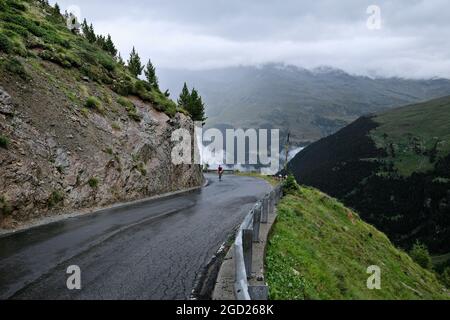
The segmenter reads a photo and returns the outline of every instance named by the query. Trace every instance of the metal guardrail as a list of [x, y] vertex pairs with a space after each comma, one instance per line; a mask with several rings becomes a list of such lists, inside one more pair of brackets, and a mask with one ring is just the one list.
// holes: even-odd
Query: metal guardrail
[[234, 245], [235, 269], [235, 278], [234, 289], [237, 300], [250, 300], [255, 299], [253, 292], [257, 291], [249, 285], [248, 281], [251, 277], [252, 271], [253, 243], [259, 242], [259, 236], [260, 224], [267, 224], [269, 215], [274, 213], [275, 208], [282, 196], [282, 186], [280, 185], [269, 193], [253, 207], [242, 223], [238, 231]]

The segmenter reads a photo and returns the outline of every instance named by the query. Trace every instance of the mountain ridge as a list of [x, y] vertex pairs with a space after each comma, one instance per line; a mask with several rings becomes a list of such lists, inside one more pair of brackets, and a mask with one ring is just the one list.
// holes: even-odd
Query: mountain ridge
[[282, 139], [290, 130], [293, 143], [301, 147], [335, 132], [362, 115], [408, 104], [427, 100], [450, 94], [450, 80], [441, 78], [419, 80], [396, 78], [371, 78], [367, 76], [356, 76], [336, 68], [322, 67], [315, 71], [288, 65], [269, 64], [257, 67], [235, 67], [205, 70], [161, 70], [160, 80], [162, 85], [169, 88], [174, 95], [180, 90], [184, 80], [191, 86], [198, 88], [202, 93], [207, 106], [208, 127], [226, 126], [250, 128], [280, 128]]

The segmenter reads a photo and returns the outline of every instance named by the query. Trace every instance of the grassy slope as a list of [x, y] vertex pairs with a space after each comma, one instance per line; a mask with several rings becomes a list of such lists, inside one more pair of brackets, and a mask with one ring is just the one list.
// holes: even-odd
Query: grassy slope
[[409, 176], [414, 172], [425, 172], [433, 169], [436, 161], [433, 162], [430, 158], [430, 152], [436, 152], [435, 160], [447, 155], [450, 153], [450, 128], [448, 120], [450, 117], [450, 96], [415, 105], [403, 107], [379, 114], [373, 120], [381, 125], [370, 133], [378, 147], [385, 149], [390, 156], [383, 161], [392, 162], [400, 175]]
[[[301, 193], [286, 196], [278, 206], [279, 216], [271, 237], [267, 250], [266, 262], [267, 268], [267, 280], [270, 286], [270, 298], [275, 299], [445, 299], [449, 297], [433, 274], [414, 263], [407, 254], [395, 248], [384, 234], [360, 220], [358, 216], [340, 203], [315, 189], [303, 187]], [[369, 290], [366, 286], [368, 275], [365, 270], [372, 265], [378, 265], [381, 269], [381, 290]]]
[[[56, 14], [53, 8], [33, 0], [0, 0], [0, 74], [7, 73], [20, 75], [24, 81], [30, 78], [27, 74], [27, 68], [39, 68], [43, 62], [48, 61], [60, 66], [73, 78], [74, 83], [78, 82], [83, 83], [83, 77], [87, 77], [105, 90], [112, 90], [123, 96], [134, 95], [139, 96], [142, 100], [152, 103], [155, 108], [172, 116], [178, 111], [175, 103], [166, 97], [158, 90], [151, 88], [144, 82], [133, 77], [126, 67], [118, 63], [115, 58], [95, 44], [89, 43], [83, 36], [75, 34], [68, 30], [63, 16]], [[74, 100], [83, 95], [82, 90], [65, 92], [69, 99]], [[49, 74], [49, 81], [53, 80]]]

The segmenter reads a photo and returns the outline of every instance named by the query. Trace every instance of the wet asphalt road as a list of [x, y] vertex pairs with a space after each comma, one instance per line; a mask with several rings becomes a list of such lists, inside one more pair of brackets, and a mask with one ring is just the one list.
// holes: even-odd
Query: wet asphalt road
[[[230, 233], [242, 220], [257, 200], [270, 190], [270, 186], [262, 180], [246, 177], [228, 176], [220, 183], [215, 176], [208, 176], [210, 184], [203, 189], [167, 198], [105, 210], [39, 227], [9, 236], [0, 238], [0, 299], [188, 299], [197, 277]], [[66, 271], [69, 265], [78, 265], [81, 269], [82, 290], [69, 291], [66, 286], [67, 276]]]

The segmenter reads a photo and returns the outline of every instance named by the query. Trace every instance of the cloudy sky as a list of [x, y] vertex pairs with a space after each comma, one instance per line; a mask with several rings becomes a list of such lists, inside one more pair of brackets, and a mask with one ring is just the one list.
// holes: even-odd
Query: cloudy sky
[[[411, 78], [432, 77], [450, 77], [450, 13], [447, 0], [319, 0], [311, 1], [289, 0], [151, 0], [147, 1], [127, 0], [94, 1], [90, 0], [58, 0], [62, 10], [75, 6], [79, 8], [81, 16], [94, 24], [97, 33], [110, 33], [125, 59], [134, 44], [144, 60], [151, 58], [158, 68], [179, 68], [200, 69], [244, 65], [259, 65], [272, 62], [290, 64], [310, 68], [326, 65], [341, 68], [351, 73], [384, 76], [398, 76]], [[379, 6], [381, 15], [381, 29], [368, 28], [367, 23], [372, 16], [366, 12], [370, 5]]]

